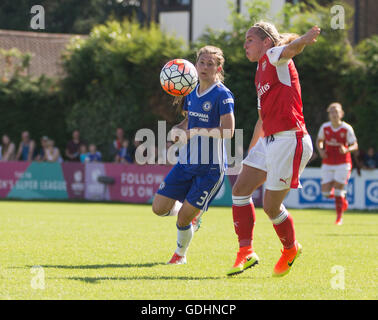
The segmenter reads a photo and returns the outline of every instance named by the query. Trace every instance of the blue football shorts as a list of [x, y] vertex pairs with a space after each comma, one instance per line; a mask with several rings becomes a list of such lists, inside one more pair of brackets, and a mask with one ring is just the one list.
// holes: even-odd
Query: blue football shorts
[[217, 170], [210, 170], [206, 173], [197, 174], [187, 169], [184, 165], [176, 164], [168, 174], [158, 189], [157, 194], [158, 194], [183, 202], [186, 200], [193, 206], [203, 211], [207, 211], [210, 204], [217, 194], [221, 187], [224, 180], [224, 172], [220, 172]]

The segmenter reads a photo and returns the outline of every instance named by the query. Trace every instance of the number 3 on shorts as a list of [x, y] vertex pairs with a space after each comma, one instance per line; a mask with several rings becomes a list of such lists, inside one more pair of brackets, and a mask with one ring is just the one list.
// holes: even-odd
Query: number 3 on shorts
[[209, 193], [206, 191], [205, 192], [204, 190], [203, 195], [204, 196], [200, 197], [201, 201], [197, 201], [196, 204], [199, 206], [203, 206], [203, 205], [205, 202], [207, 198]]

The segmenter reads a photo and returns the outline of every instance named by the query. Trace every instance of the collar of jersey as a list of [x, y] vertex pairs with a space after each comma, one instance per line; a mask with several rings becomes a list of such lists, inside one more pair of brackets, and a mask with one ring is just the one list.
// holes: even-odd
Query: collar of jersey
[[221, 83], [222, 82], [218, 81], [216, 82], [202, 93], [200, 95], [198, 92], [199, 85], [197, 86], [196, 91], [196, 96], [199, 98], [205, 95], [211, 91], [214, 87]]
[[344, 127], [344, 121], [342, 121], [340, 126], [338, 128], [334, 128], [332, 125], [332, 123], [333, 122], [329, 121], [329, 125], [331, 128], [333, 132], [335, 132], [339, 130], [340, 128]]

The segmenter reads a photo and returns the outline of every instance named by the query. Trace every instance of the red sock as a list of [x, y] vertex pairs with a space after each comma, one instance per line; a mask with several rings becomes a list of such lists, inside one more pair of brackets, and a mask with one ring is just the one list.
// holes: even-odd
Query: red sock
[[248, 204], [243, 206], [232, 205], [232, 209], [234, 225], [235, 231], [238, 237], [239, 247], [252, 246], [253, 232], [254, 227], [255, 223], [255, 209], [253, 203]]
[[289, 249], [293, 247], [295, 244], [295, 232], [293, 219], [289, 213], [286, 214], [288, 214], [286, 219], [280, 223], [278, 224], [273, 224], [273, 226], [282, 244], [285, 249]]
[[344, 201], [343, 197], [339, 196], [335, 196], [335, 205], [337, 216], [337, 220], [341, 219], [342, 215], [343, 215], [343, 211]]

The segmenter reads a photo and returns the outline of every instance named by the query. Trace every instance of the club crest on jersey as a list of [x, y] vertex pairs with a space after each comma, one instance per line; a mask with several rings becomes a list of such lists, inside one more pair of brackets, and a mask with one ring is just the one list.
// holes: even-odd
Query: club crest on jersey
[[207, 101], [203, 103], [202, 108], [205, 112], [207, 112], [211, 110], [212, 106], [211, 102], [209, 101]]
[[160, 190], [164, 189], [165, 186], [165, 182], [164, 181], [160, 184], [159, 189]]

